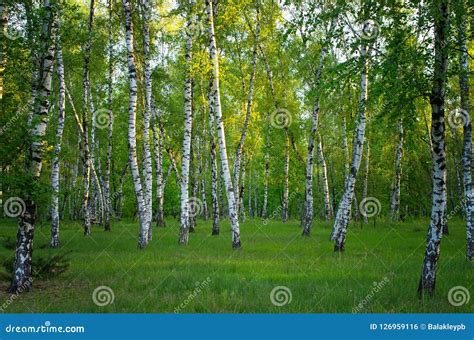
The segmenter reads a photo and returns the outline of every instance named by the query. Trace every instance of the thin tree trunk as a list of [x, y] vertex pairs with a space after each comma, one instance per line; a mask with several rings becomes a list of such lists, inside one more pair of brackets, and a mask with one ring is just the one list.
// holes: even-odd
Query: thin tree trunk
[[323, 193], [324, 209], [325, 213], [324, 216], [327, 221], [331, 219], [333, 214], [330, 196], [327, 167], [325, 158], [324, 153], [321, 137], [319, 137], [319, 141], [317, 151], [318, 151], [319, 159], [321, 166], [321, 175]]
[[395, 177], [394, 184], [391, 197], [390, 209], [391, 219], [393, 221], [399, 221], [400, 217], [400, 197], [401, 185], [402, 163], [404, 138], [403, 123], [402, 119], [399, 120], [398, 126], [399, 140], [396, 152], [395, 171]]
[[[163, 128], [156, 109], [153, 109], [153, 117], [152, 130], [154, 150], [155, 169], [156, 183], [156, 199], [157, 203], [156, 222], [157, 227], [166, 227], [163, 210], [164, 200], [163, 161]], [[158, 133], [157, 129], [158, 125], [160, 132]]]
[[56, 137], [54, 150], [54, 154], [52, 162], [51, 177], [52, 187], [51, 210], [51, 236], [50, 245], [52, 248], [56, 248], [60, 246], [59, 233], [59, 190], [60, 182], [59, 184], [60, 164], [59, 155], [61, 151], [62, 135], [63, 135], [65, 114], [65, 90], [64, 69], [62, 53], [62, 49], [59, 36], [56, 40], [56, 50], [57, 70], [59, 87], [58, 102], [58, 120], [56, 132]]
[[[2, 100], [4, 91], [4, 73], [6, 66], [7, 61], [6, 59], [7, 55], [5, 51], [6, 49], [6, 45], [5, 40], [7, 39], [3, 39], [0, 43], [0, 100]], [[4, 0], [0, 0], [0, 32], [4, 37], [7, 35], [8, 19], [8, 6], [4, 2]], [[3, 105], [3, 100], [2, 103]]]
[[462, 167], [465, 206], [466, 224], [466, 239], [467, 243], [466, 252], [466, 257], [470, 262], [474, 256], [474, 200], [472, 184], [471, 163], [472, 165], [472, 126], [470, 116], [470, 109], [469, 86], [468, 76], [469, 72], [468, 57], [468, 51], [466, 41], [466, 24], [467, 18], [465, 5], [465, 1], [461, 0], [460, 5], [458, 36], [460, 51], [459, 57], [460, 69], [459, 81], [461, 101], [461, 113], [465, 122], [463, 126], [463, 144]]
[[[41, 49], [40, 66], [38, 71], [40, 80], [35, 94], [34, 103], [34, 110], [32, 116], [31, 142], [26, 157], [26, 170], [32, 181], [39, 181], [42, 168], [42, 160], [45, 149], [45, 143], [44, 139], [49, 119], [49, 97], [51, 92], [53, 65], [55, 50], [55, 38], [57, 31], [57, 17], [56, 13], [52, 13], [52, 7], [49, 0], [43, 0], [43, 19], [41, 31]], [[11, 284], [9, 288], [9, 293], [20, 293], [30, 288], [31, 286], [33, 239], [35, 226], [37, 218], [37, 214], [35, 198], [34, 185], [25, 186], [24, 199], [24, 204], [25, 208], [23, 212], [19, 217], [19, 221], [15, 254], [15, 258]]]
[[147, 246], [148, 242], [148, 235], [147, 208], [144, 196], [142, 182], [138, 165], [136, 145], [137, 144], [136, 135], [136, 121], [137, 99], [137, 84], [133, 40], [133, 31], [132, 12], [130, 0], [122, 0], [125, 16], [126, 40], [129, 77], [130, 86], [129, 103], [128, 141], [130, 166], [131, 170], [135, 193], [140, 226], [139, 231], [139, 237], [138, 244], [139, 248], [143, 248]]
[[432, 6], [434, 25], [435, 44], [434, 73], [433, 85], [430, 100], [432, 115], [431, 138], [433, 144], [432, 159], [432, 199], [431, 218], [427, 238], [427, 243], [418, 290], [419, 295], [423, 296], [425, 292], [432, 296], [435, 288], [436, 278], [437, 264], [439, 257], [441, 238], [446, 215], [446, 167], [444, 110], [448, 59], [447, 39], [448, 19], [449, 14], [448, 5], [444, 0], [437, 0]]
[[282, 222], [284, 223], [288, 221], [289, 215], [289, 200], [288, 202], [289, 196], [289, 160], [290, 162], [289, 155], [290, 143], [289, 139], [288, 132], [289, 131], [285, 130], [285, 149], [284, 172], [283, 195], [282, 200], [283, 198], [282, 205]]
[[91, 50], [92, 31], [95, 0], [91, 0], [90, 4], [88, 24], [88, 36], [84, 50], [84, 60], [82, 86], [82, 125], [83, 131], [82, 136], [83, 170], [83, 196], [82, 203], [84, 219], [84, 235], [87, 236], [91, 234], [91, 219], [89, 207], [89, 198], [91, 169], [91, 156], [89, 150], [88, 123], [88, 116], [87, 112], [88, 108], [89, 73], [89, 66]]
[[105, 210], [104, 227], [105, 231], [111, 231], [111, 214], [112, 208], [110, 184], [111, 168], [112, 148], [113, 126], [112, 96], [113, 88], [112, 89], [113, 76], [113, 48], [112, 23], [112, 0], [108, 0], [108, 13], [109, 17], [108, 38], [108, 68], [107, 91], [108, 126], [107, 127], [107, 148], [106, 165], [104, 183]]
[[[303, 223], [303, 236], [309, 236], [312, 227], [314, 211], [313, 196], [313, 170], [314, 142], [318, 126], [319, 102], [319, 94], [313, 105], [313, 111], [311, 119], [311, 128], [308, 143], [306, 162], [305, 192]], [[327, 51], [326, 47], [323, 47], [320, 54], [319, 66], [315, 74], [316, 87], [320, 86], [319, 85], [323, 66]]]
[[220, 231], [219, 220], [219, 208], [218, 185], [218, 174], [217, 159], [215, 137], [215, 113], [214, 106], [215, 99], [214, 94], [212, 90], [212, 86], [213, 82], [211, 81], [209, 85], [208, 99], [209, 105], [209, 136], [211, 163], [211, 188], [212, 214], [212, 235], [219, 235]]
[[331, 236], [331, 240], [335, 240], [335, 251], [344, 251], [345, 237], [350, 217], [350, 207], [354, 198], [354, 192], [356, 177], [361, 162], [365, 131], [366, 119], [367, 81], [368, 76], [367, 57], [367, 47], [364, 42], [361, 48], [360, 55], [362, 66], [360, 90], [360, 95], [358, 109], [356, 128], [354, 132], [354, 136], [352, 146], [352, 158], [350, 171], [345, 181], [345, 189], [339, 205]]
[[[367, 137], [366, 149], [365, 166], [364, 180], [363, 183], [362, 198], [362, 202], [365, 202], [368, 192], [368, 184], [370, 165], [370, 141]], [[368, 219], [367, 214], [364, 210], [362, 213], [363, 217], [363, 221], [364, 223], [368, 223]]]
[[153, 212], [152, 203], [152, 184], [153, 180], [152, 175], [152, 159], [150, 145], [150, 125], [152, 105], [152, 83], [150, 59], [150, 22], [150, 9], [149, 0], [140, 0], [141, 2], [143, 26], [143, 59], [145, 90], [145, 105], [143, 121], [143, 149], [144, 153], [143, 172], [143, 179], [144, 199], [146, 208], [146, 212], [145, 216], [147, 225], [147, 235], [149, 241], [152, 237], [152, 216]]
[[193, 96], [192, 92], [193, 82], [191, 75], [192, 50], [193, 38], [192, 32], [195, 19], [193, 18], [194, 12], [195, 0], [189, 0], [189, 10], [187, 22], [185, 55], [186, 65], [184, 91], [184, 113], [185, 117], [184, 124], [184, 132], [182, 158], [181, 171], [180, 196], [180, 227], [179, 244], [184, 245], [188, 245], [189, 233], [190, 229], [189, 180], [191, 156], [192, 126], [193, 111], [192, 102]]
[[221, 108], [221, 102], [219, 86], [219, 65], [214, 27], [212, 4], [211, 0], [206, 0], [206, 8], [209, 24], [210, 52], [210, 56], [213, 68], [213, 91], [215, 98], [215, 103], [214, 101], [218, 140], [219, 146], [221, 164], [225, 184], [228, 203], [229, 217], [230, 217], [232, 232], [232, 247], [235, 249], [241, 247], [240, 232], [238, 217], [236, 212], [237, 208], [237, 203], [235, 199], [235, 195], [227, 155], [224, 125]]

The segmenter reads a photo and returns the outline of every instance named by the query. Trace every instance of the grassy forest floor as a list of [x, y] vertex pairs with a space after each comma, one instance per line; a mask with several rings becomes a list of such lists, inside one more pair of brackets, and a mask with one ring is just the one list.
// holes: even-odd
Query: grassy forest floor
[[[99, 227], [94, 227], [92, 236], [84, 238], [80, 222], [61, 222], [61, 248], [48, 249], [49, 224], [45, 222], [37, 228], [35, 236], [34, 265], [37, 271], [46, 265], [41, 276], [35, 278], [31, 292], [10, 298], [6, 292], [9, 282], [9, 269], [12, 262], [16, 225], [14, 220], [0, 220], [0, 255], [5, 268], [2, 268], [0, 287], [0, 305], [6, 313], [23, 312], [176, 312], [248, 312], [252, 313], [337, 312], [390, 312], [474, 312], [474, 295], [469, 303], [456, 307], [448, 302], [448, 291], [455, 286], [463, 286], [474, 293], [474, 265], [465, 261], [465, 227], [461, 220], [450, 220], [450, 235], [442, 239], [440, 264], [435, 298], [418, 300], [416, 293], [424, 250], [428, 220], [417, 220], [396, 224], [379, 220], [374, 224], [371, 220], [368, 225], [351, 224], [348, 235], [345, 254], [333, 253], [333, 243], [328, 240], [331, 223], [315, 222], [311, 237], [302, 237], [298, 221], [285, 223], [271, 222], [265, 227], [261, 220], [249, 220], [241, 226], [243, 249], [231, 250], [229, 223], [222, 223], [220, 236], [211, 236], [211, 222], [198, 221], [197, 231], [191, 235], [188, 247], [178, 246], [178, 223], [169, 217], [167, 228], [154, 228], [153, 240], [145, 250], [137, 249], [138, 224], [130, 221], [114, 222], [112, 233], [106, 233]], [[96, 305], [91, 297], [98, 286], [110, 286], [114, 295], [113, 303], [103, 306]], [[291, 301], [281, 306], [274, 305], [270, 297], [272, 290], [278, 286], [286, 286], [291, 293]], [[47, 265], [55, 254], [66, 255], [54, 265]], [[68, 268], [59, 275], [53, 273], [61, 271], [62, 262], [66, 262]], [[277, 301], [285, 294], [275, 297]]]

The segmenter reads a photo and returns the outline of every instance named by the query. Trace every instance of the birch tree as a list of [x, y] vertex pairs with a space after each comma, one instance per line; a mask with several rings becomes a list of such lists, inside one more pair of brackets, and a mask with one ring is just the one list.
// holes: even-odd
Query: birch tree
[[193, 113], [192, 102], [192, 92], [193, 82], [191, 72], [193, 37], [192, 31], [193, 32], [195, 26], [194, 12], [195, 0], [189, 0], [188, 16], [186, 25], [185, 70], [184, 97], [184, 113], [185, 117], [184, 126], [184, 134], [182, 152], [182, 165], [181, 172], [180, 195], [180, 206], [181, 210], [180, 217], [180, 227], [179, 244], [186, 245], [188, 244], [190, 225], [189, 196], [189, 181], [190, 167], [191, 151], [192, 129], [192, 118]]
[[396, 151], [395, 170], [395, 177], [391, 196], [390, 205], [390, 215], [392, 221], [398, 221], [400, 217], [400, 202], [401, 180], [402, 167], [403, 147], [404, 141], [403, 126], [403, 122], [401, 118], [398, 123], [398, 135], [399, 139]]
[[430, 223], [428, 231], [426, 248], [423, 263], [422, 271], [418, 289], [419, 296], [426, 294], [433, 295], [436, 281], [437, 264], [439, 257], [440, 247], [440, 243], [443, 231], [443, 227], [446, 222], [446, 163], [445, 140], [445, 123], [444, 119], [445, 107], [446, 78], [447, 74], [448, 58], [447, 42], [448, 36], [448, 20], [449, 14], [448, 3], [443, 0], [436, 0], [431, 5], [431, 13], [434, 23], [434, 70], [432, 87], [430, 97], [430, 101], [432, 116], [431, 132], [432, 150], [432, 201]]
[[19, 218], [12, 281], [9, 289], [10, 293], [23, 292], [31, 287], [32, 262], [33, 240], [35, 227], [37, 219], [37, 204], [35, 200], [35, 194], [36, 182], [40, 179], [42, 167], [42, 161], [45, 150], [45, 136], [49, 118], [49, 109], [50, 105], [49, 98], [51, 92], [53, 67], [55, 52], [55, 37], [57, 33], [57, 25], [58, 17], [53, 11], [52, 5], [49, 0], [44, 0], [42, 5], [43, 13], [40, 41], [41, 43], [39, 68], [38, 72], [40, 80], [37, 84], [37, 89], [34, 93], [34, 110], [32, 115], [31, 128], [32, 126], [28, 150], [26, 154], [26, 172], [30, 179], [29, 185], [25, 186], [23, 199], [25, 208]]
[[56, 53], [57, 71], [59, 87], [58, 102], [58, 118], [52, 164], [51, 173], [52, 192], [51, 199], [51, 236], [50, 245], [52, 248], [56, 248], [60, 246], [59, 233], [59, 192], [60, 182], [59, 184], [60, 164], [59, 155], [61, 151], [63, 131], [64, 130], [65, 108], [65, 87], [64, 68], [61, 43], [58, 33], [56, 40]]
[[213, 4], [210, 0], [206, 0], [206, 9], [209, 25], [210, 53], [210, 57], [213, 70], [213, 83], [214, 105], [216, 123], [221, 164], [226, 190], [228, 205], [229, 217], [231, 222], [232, 234], [232, 247], [235, 249], [241, 247], [240, 230], [236, 207], [238, 203], [235, 199], [234, 189], [227, 156], [226, 142], [223, 118], [221, 108], [221, 102], [219, 84], [219, 63], [217, 53], [217, 46], [214, 28], [213, 9]]
[[367, 47], [365, 42], [363, 42], [360, 51], [360, 58], [362, 66], [360, 85], [360, 94], [358, 108], [356, 126], [352, 146], [352, 159], [349, 173], [345, 180], [344, 192], [338, 208], [331, 236], [331, 240], [336, 240], [334, 250], [340, 252], [344, 250], [345, 238], [350, 217], [350, 207], [354, 198], [354, 191], [356, 178], [361, 162], [364, 139], [366, 122], [366, 110], [368, 69], [367, 62]]
[[148, 232], [149, 226], [147, 218], [147, 208], [143, 191], [142, 181], [138, 164], [136, 145], [137, 147], [136, 127], [137, 93], [137, 84], [136, 69], [134, 51], [134, 44], [133, 25], [131, 4], [130, 0], [122, 0], [122, 3], [125, 15], [125, 26], [128, 68], [129, 78], [129, 99], [128, 134], [128, 141], [130, 166], [134, 188], [136, 198], [139, 221], [139, 231], [138, 248], [145, 248], [148, 243]]

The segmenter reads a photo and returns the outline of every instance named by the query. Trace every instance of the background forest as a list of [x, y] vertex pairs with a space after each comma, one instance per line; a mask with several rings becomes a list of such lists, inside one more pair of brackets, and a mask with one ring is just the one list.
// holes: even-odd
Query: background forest
[[[366, 0], [362, 1], [276, 0], [0, 0], [1, 28], [0, 92], [1, 190], [4, 218], [0, 222], [3, 270], [2, 311], [101, 311], [122, 312], [146, 311], [247, 312], [404, 312], [473, 311], [468, 299], [473, 280], [474, 198], [471, 194], [472, 150], [470, 100], [473, 96], [473, 3], [467, 0]], [[436, 288], [442, 292], [433, 298], [437, 270], [441, 273]]]

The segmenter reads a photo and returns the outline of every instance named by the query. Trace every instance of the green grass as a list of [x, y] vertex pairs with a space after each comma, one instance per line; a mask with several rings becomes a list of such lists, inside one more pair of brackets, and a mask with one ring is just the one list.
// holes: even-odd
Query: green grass
[[[8, 312], [172, 312], [183, 303], [182, 312], [215, 313], [224, 312], [249, 313], [340, 312], [351, 313], [356, 306], [366, 299], [360, 312], [416, 312], [472, 312], [474, 308], [474, 296], [469, 303], [455, 308], [448, 301], [448, 291], [454, 286], [464, 286], [474, 295], [474, 265], [465, 261], [465, 230], [462, 221], [450, 221], [450, 235], [443, 237], [436, 292], [433, 298], [418, 299], [416, 293], [424, 250], [427, 221], [413, 221], [395, 224], [379, 220], [374, 227], [373, 220], [361, 229], [360, 224], [351, 224], [347, 238], [346, 250], [344, 254], [333, 253], [333, 243], [329, 241], [330, 223], [315, 222], [312, 236], [308, 238], [300, 236], [299, 222], [293, 221], [286, 223], [273, 222], [266, 226], [259, 220], [246, 221], [241, 227], [243, 249], [232, 251], [229, 226], [227, 222], [222, 223], [220, 236], [211, 236], [210, 222], [198, 221], [197, 232], [190, 235], [189, 246], [177, 246], [178, 224], [169, 218], [167, 228], [154, 228], [154, 237], [148, 248], [141, 250], [137, 249], [138, 224], [130, 221], [115, 222], [111, 234], [95, 226], [91, 237], [83, 237], [80, 222], [62, 222], [61, 227], [61, 249], [48, 249], [49, 225], [45, 223], [36, 229], [34, 257], [40, 258], [68, 252], [69, 269], [60, 275], [34, 279], [32, 291], [15, 298], [3, 311]], [[105, 285], [113, 289], [115, 298], [113, 303], [103, 307], [97, 306], [92, 299], [94, 288]], [[292, 302], [280, 307], [271, 304], [270, 295], [275, 286], [287, 286], [292, 292]], [[16, 233], [15, 220], [2, 220], [0, 224], [0, 238], [14, 237]], [[5, 292], [10, 282], [4, 277], [1, 282], [0, 307], [10, 296]], [[13, 251], [2, 245], [0, 249], [1, 258], [12, 261]], [[384, 280], [388, 280], [377, 293], [373, 287]], [[210, 283], [201, 285], [201, 293], [194, 290], [207, 278]], [[194, 298], [186, 299], [195, 292]]]

